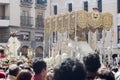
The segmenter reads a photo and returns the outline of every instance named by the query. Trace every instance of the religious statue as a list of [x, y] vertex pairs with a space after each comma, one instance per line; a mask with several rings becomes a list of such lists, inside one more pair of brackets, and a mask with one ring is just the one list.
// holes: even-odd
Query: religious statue
[[17, 39], [16, 34], [14, 31], [12, 34], [11, 32], [10, 38], [8, 40], [7, 46], [9, 50], [10, 56], [13, 57], [17, 57], [18, 55], [17, 51], [21, 45], [20, 41]]

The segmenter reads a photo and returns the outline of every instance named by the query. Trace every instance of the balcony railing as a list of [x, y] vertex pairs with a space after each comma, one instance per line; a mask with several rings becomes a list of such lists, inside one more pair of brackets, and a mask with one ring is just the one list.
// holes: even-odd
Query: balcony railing
[[33, 24], [33, 17], [27, 16], [21, 16], [21, 26], [31, 26], [32, 28]]
[[9, 16], [0, 16], [0, 20], [9, 20]]
[[47, 0], [36, 0], [36, 8], [45, 10], [47, 5]]
[[35, 25], [37, 29], [44, 29], [44, 19], [42, 18], [36, 18], [36, 23], [35, 21], [36, 24]]
[[31, 0], [21, 0], [21, 6], [30, 7], [32, 7], [33, 1]]

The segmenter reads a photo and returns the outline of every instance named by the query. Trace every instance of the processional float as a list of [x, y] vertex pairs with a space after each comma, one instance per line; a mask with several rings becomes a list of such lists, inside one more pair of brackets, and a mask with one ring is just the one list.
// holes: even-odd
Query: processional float
[[[85, 46], [81, 44], [85, 44], [88, 45], [85, 38], [85, 33], [86, 35], [89, 31], [92, 34], [97, 31], [97, 32], [101, 32], [106, 30], [109, 31], [113, 24], [113, 18], [112, 14], [108, 13], [100, 13], [97, 8], [93, 8], [93, 11], [91, 12], [89, 12], [82, 10], [75, 11], [68, 13], [52, 16], [49, 17], [45, 19], [44, 24], [45, 24], [44, 29], [45, 33], [47, 33], [49, 37], [49, 44], [50, 42], [50, 34], [51, 36], [53, 32], [61, 34], [59, 36], [61, 38], [54, 43], [53, 44], [52, 51], [50, 51], [52, 49], [49, 49], [49, 58], [45, 58], [46, 61], [51, 64], [48, 65], [52, 65], [58, 63], [68, 57], [72, 57], [74, 56], [74, 52], [79, 51], [77, 52], [81, 53], [79, 47], [79, 43], [83, 46]], [[92, 51], [88, 46], [89, 51], [91, 51], [92, 53]], [[73, 50], [71, 53], [71, 48], [73, 48]], [[74, 45], [72, 43], [73, 41]], [[57, 36], [59, 35], [55, 35]]]

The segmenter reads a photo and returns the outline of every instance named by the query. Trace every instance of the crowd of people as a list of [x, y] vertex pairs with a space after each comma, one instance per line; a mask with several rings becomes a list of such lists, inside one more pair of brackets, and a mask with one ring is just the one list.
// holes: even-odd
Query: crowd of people
[[99, 55], [95, 53], [93, 54], [88, 54], [88, 55], [83, 57], [83, 61], [81, 61], [75, 58], [68, 58], [66, 59], [58, 65], [53, 66], [48, 68], [46, 62], [41, 59], [28, 60], [27, 61], [23, 60], [12, 60], [8, 62], [10, 64], [5, 66], [6, 65], [1, 64], [0, 71], [0, 80], [120, 80], [120, 59], [119, 61], [117, 65], [118, 66], [106, 66], [106, 64], [102, 64], [100, 61]]

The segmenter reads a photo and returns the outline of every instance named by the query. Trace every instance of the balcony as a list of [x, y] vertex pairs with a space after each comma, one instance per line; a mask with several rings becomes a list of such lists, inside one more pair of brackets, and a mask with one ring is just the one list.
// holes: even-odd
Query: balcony
[[9, 26], [9, 16], [0, 16], [0, 26], [3, 26], [1, 27], [5, 26]]
[[36, 5], [35, 3], [36, 7], [34, 8], [39, 9], [46, 10], [47, 2], [47, 0], [36, 0]]
[[44, 19], [42, 18], [36, 18], [36, 23], [35, 21], [36, 24], [35, 25], [37, 29], [44, 29]]
[[33, 25], [33, 17], [27, 16], [21, 16], [21, 21], [20, 19], [21, 23], [20, 22], [21, 26], [25, 26], [26, 27], [27, 26], [32, 27]]
[[9, 4], [10, 2], [10, 0], [0, 0], [0, 4]]
[[27, 7], [31, 8], [33, 3], [33, 1], [31, 0], [21, 0], [21, 7]]

